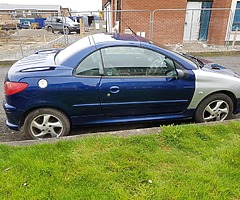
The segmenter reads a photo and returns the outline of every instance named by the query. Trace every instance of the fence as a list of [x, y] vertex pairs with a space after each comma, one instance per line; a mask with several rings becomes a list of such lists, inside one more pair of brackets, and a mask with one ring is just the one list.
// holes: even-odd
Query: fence
[[[53, 12], [32, 12], [28, 15], [21, 13], [0, 13], [0, 60], [16, 60], [42, 49], [53, 48], [60, 48], [65, 47], [83, 37], [89, 34], [108, 32], [134, 33], [142, 36], [159, 43], [171, 46], [173, 49], [179, 46], [183, 46], [188, 47], [187, 51], [191, 51], [196, 50], [197, 43], [199, 50], [208, 48], [214, 49], [216, 45], [220, 48], [236, 48], [240, 38], [239, 31], [236, 31], [236, 27], [240, 30], [240, 23], [234, 13], [240, 13], [238, 9], [234, 10], [228, 9], [215, 9], [205, 8], [203, 9], [160, 9], [152, 11], [148, 10], [113, 10], [96, 11], [76, 12], [70, 13], [70, 18], [77, 23], [76, 26], [79, 26], [80, 34], [78, 31], [68, 34], [66, 20], [68, 20], [63, 13]], [[64, 21], [56, 30], [52, 27], [45, 27], [45, 20], [51, 16], [60, 16], [60, 21]]]

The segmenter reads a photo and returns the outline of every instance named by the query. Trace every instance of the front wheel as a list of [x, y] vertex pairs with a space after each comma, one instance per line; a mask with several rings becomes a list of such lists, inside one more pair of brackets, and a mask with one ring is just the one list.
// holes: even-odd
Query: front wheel
[[64, 33], [65, 35], [69, 35], [70, 33], [70, 29], [68, 27], [64, 27]]
[[70, 123], [68, 117], [63, 113], [57, 110], [49, 108], [40, 108], [42, 109], [35, 110], [28, 114], [25, 120], [24, 124], [22, 128], [22, 132], [32, 139], [57, 138], [58, 137], [64, 136], [69, 134], [70, 128]]
[[196, 110], [195, 117], [194, 116], [195, 121], [200, 123], [202, 122], [221, 121], [231, 119], [233, 116], [233, 103], [230, 97], [226, 95], [221, 93], [216, 93], [218, 94], [214, 94], [208, 97], [201, 102]]

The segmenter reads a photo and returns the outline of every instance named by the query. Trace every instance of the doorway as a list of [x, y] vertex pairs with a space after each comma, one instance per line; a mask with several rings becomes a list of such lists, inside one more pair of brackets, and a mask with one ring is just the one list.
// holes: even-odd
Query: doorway
[[187, 8], [185, 20], [184, 33], [184, 41], [197, 41], [198, 39], [200, 27], [200, 20], [201, 14], [202, 2], [187, 2]]
[[209, 22], [210, 22], [211, 12], [210, 8], [212, 8], [212, 1], [196, 2], [189, 1], [188, 3], [187, 1], [187, 8], [185, 20], [184, 34], [184, 38], [182, 39], [186, 42], [193, 41], [198, 41], [198, 40], [202, 41], [206, 41], [208, 36]]
[[212, 2], [203, 2], [202, 5], [202, 9], [200, 23], [199, 40], [202, 41], [206, 41], [208, 37], [208, 33], [209, 25], [211, 14]]

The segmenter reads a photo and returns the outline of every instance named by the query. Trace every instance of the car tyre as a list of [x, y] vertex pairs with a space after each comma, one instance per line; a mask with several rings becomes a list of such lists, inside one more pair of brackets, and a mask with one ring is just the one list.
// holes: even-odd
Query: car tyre
[[24, 124], [21, 130], [28, 138], [33, 139], [34, 139], [55, 138], [65, 136], [69, 134], [70, 130], [70, 123], [68, 117], [62, 112], [55, 109], [47, 108], [42, 108], [33, 111], [29, 113], [25, 119]]
[[64, 27], [64, 34], [69, 35], [70, 33], [70, 29], [68, 27]]
[[199, 105], [196, 110], [195, 116], [194, 118], [197, 123], [207, 122], [216, 121], [221, 121], [231, 119], [233, 118], [233, 103], [230, 97], [224, 94], [220, 93], [216, 93], [216, 94], [211, 95], [204, 99]]
[[54, 33], [54, 31], [52, 27], [47, 27], [47, 31], [50, 32]]

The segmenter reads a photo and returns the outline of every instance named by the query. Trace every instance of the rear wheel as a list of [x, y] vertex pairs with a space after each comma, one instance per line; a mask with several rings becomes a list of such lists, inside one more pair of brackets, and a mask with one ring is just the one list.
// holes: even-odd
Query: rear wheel
[[70, 128], [70, 123], [68, 117], [63, 113], [55, 109], [46, 108], [42, 108], [42, 109], [35, 110], [28, 114], [25, 120], [24, 124], [22, 128], [22, 132], [32, 139], [57, 138], [58, 137], [64, 136], [69, 134]]
[[221, 121], [231, 119], [233, 116], [233, 103], [230, 97], [226, 95], [221, 93], [216, 93], [218, 94], [214, 94], [208, 97], [201, 102], [196, 110], [195, 117], [194, 117], [196, 122], [202, 122]]

